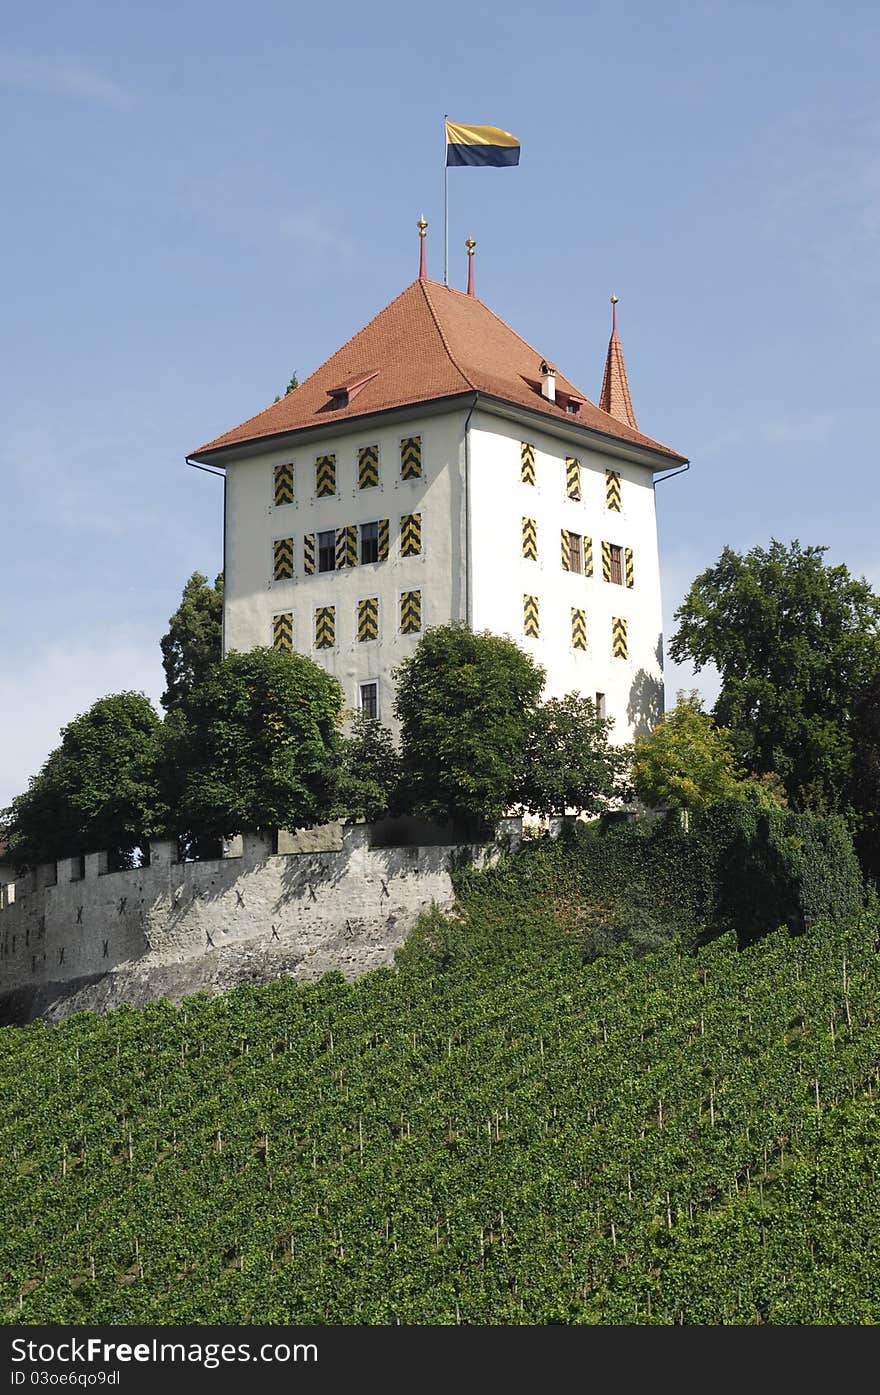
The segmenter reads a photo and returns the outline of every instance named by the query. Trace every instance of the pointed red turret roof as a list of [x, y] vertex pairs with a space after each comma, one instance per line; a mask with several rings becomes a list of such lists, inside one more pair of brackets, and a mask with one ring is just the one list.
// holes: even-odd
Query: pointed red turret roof
[[[235, 446], [405, 406], [477, 392], [657, 452], [676, 461], [685, 458], [638, 431], [634, 424], [600, 409], [561, 374], [556, 377], [556, 403], [542, 397], [540, 367], [544, 355], [530, 346], [478, 299], [422, 278], [409, 285], [400, 295], [287, 396], [192, 453], [196, 459]], [[359, 384], [357, 391], [346, 391], [345, 384]], [[569, 401], [578, 408], [575, 415], [568, 411]]]
[[612, 324], [612, 332], [609, 342], [603, 379], [598, 405], [607, 413], [618, 421], [624, 423], [633, 429], [638, 430], [631, 399], [622, 347], [618, 336], [616, 312], [617, 298], [612, 296], [613, 317]]

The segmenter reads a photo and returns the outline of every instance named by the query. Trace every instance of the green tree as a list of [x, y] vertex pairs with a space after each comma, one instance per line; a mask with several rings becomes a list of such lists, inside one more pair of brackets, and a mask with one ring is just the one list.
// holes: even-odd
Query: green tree
[[211, 670], [220, 662], [222, 649], [223, 575], [219, 575], [211, 587], [206, 577], [196, 571], [186, 582], [180, 604], [169, 620], [169, 629], [161, 641], [162, 662], [166, 677], [166, 689], [161, 698], [162, 706], [169, 712], [181, 709], [196, 686], [204, 682]]
[[831, 811], [846, 807], [853, 773], [854, 748], [853, 715], [862, 693], [880, 665], [880, 600], [865, 580], [852, 577], [845, 566], [827, 566], [823, 559], [826, 548], [774, 541], [743, 556], [726, 547], [717, 564], [696, 578], [676, 615], [679, 627], [670, 644], [670, 656], [678, 662], [690, 660], [697, 671], [713, 663], [721, 675], [721, 689], [713, 713], [719, 725], [730, 729], [738, 761], [752, 776], [775, 772], [782, 781], [792, 808]]
[[342, 740], [337, 758], [333, 799], [333, 814], [341, 818], [362, 818], [372, 822], [385, 816], [394, 809], [401, 778], [401, 761], [390, 732], [377, 720], [358, 713], [353, 719], [349, 735]]
[[341, 686], [307, 657], [257, 647], [244, 653], [231, 651], [189, 695], [185, 720], [166, 750], [166, 759], [184, 771], [178, 814], [181, 824], [199, 838], [217, 838], [256, 828], [303, 827], [319, 821], [329, 810], [343, 702]]
[[[287, 396], [299, 386], [299, 378], [295, 369], [285, 390], [284, 396]], [[282, 401], [281, 395], [276, 395], [274, 402]]]
[[523, 753], [523, 764], [517, 799], [529, 812], [547, 817], [571, 812], [595, 814], [602, 811], [614, 797], [622, 792], [623, 777], [629, 763], [629, 749], [611, 746], [608, 738], [614, 719], [600, 717], [593, 702], [576, 692], [560, 698], [549, 699], [534, 711]]
[[417, 816], [451, 822], [469, 837], [502, 815], [513, 802], [531, 722], [543, 687], [545, 671], [512, 641], [486, 632], [475, 633], [459, 622], [427, 629], [413, 655], [398, 668], [395, 713], [401, 723], [403, 786], [408, 805]]
[[150, 701], [141, 693], [125, 692], [101, 698], [62, 730], [60, 746], [51, 753], [38, 775], [4, 813], [4, 827], [11, 857], [20, 867], [101, 850], [113, 851], [122, 865], [130, 864], [135, 849], [156, 820], [157, 792], [154, 767], [159, 718]]
[[637, 795], [649, 807], [666, 806], [696, 811], [720, 800], [740, 794], [742, 783], [736, 768], [732, 738], [729, 732], [716, 726], [710, 715], [703, 711], [699, 694], [695, 690], [687, 694], [679, 691], [676, 705], [647, 736], [635, 738], [630, 780]]
[[850, 795], [855, 814], [855, 842], [865, 874], [880, 884], [880, 670], [877, 671], [862, 693], [855, 707], [853, 721], [854, 760]]

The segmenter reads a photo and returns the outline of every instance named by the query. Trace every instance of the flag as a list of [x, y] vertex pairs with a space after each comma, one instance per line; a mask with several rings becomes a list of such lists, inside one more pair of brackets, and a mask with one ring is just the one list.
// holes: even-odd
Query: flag
[[519, 164], [520, 144], [517, 138], [502, 129], [490, 126], [465, 126], [446, 121], [446, 166], [491, 166], [500, 167]]

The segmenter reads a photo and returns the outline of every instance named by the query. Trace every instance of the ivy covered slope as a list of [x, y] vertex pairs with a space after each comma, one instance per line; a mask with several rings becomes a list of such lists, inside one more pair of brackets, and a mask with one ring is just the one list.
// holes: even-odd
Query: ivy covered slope
[[[589, 911], [575, 872], [589, 849], [573, 844], [531, 851], [488, 877], [463, 876], [461, 915], [426, 919], [399, 973], [380, 971], [350, 986], [334, 975], [305, 988], [286, 981], [208, 999], [0, 1032], [0, 1313], [6, 1323], [808, 1323], [870, 1323], [880, 1321], [880, 1182], [876, 1170], [880, 1137], [880, 963], [876, 918], [863, 913], [813, 922], [803, 935], [779, 930], [739, 951], [732, 933], [691, 954], [673, 941], [639, 958], [629, 943], [595, 958], [595, 934], [620, 930], [621, 915], [598, 890]], [[555, 858], [575, 869], [559, 893], [548, 894]], [[662, 939], [663, 897], [646, 937]]]

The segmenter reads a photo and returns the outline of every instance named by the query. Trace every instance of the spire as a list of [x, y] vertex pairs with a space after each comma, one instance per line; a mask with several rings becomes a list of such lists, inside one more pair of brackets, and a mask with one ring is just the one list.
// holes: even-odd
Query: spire
[[618, 297], [612, 295], [612, 332], [609, 342], [602, 386], [598, 404], [609, 415], [638, 431], [638, 428], [631, 400], [622, 348], [617, 331], [617, 311]]
[[468, 261], [468, 273], [467, 294], [471, 297], [475, 297], [474, 284], [474, 278], [473, 261], [476, 244], [474, 239], [468, 238], [465, 244], [467, 249]]
[[419, 280], [427, 280], [426, 263], [426, 252], [425, 241], [428, 224], [421, 216], [417, 224], [419, 230], [420, 250]]

